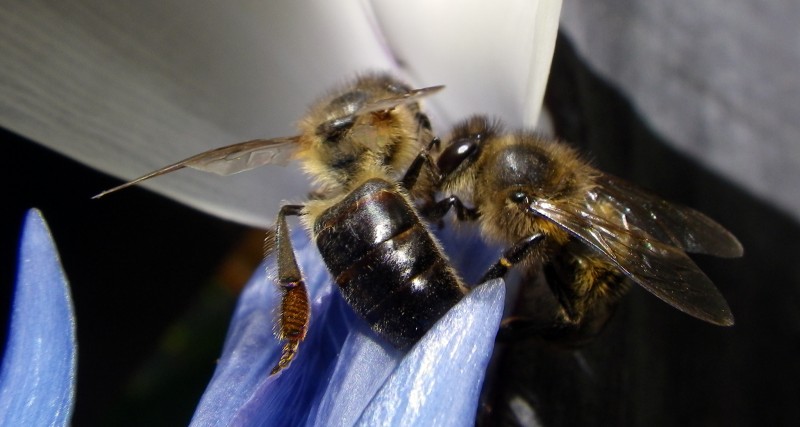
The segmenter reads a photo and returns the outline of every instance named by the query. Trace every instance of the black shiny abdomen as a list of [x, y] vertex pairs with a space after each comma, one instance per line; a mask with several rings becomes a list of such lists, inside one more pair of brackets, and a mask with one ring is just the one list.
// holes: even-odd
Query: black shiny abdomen
[[452, 271], [413, 208], [395, 188], [394, 184], [378, 179], [373, 179], [366, 182], [318, 217], [314, 225], [315, 239], [320, 253], [346, 301], [380, 335], [399, 348], [408, 347], [421, 338], [439, 318], [464, 296], [465, 288]]

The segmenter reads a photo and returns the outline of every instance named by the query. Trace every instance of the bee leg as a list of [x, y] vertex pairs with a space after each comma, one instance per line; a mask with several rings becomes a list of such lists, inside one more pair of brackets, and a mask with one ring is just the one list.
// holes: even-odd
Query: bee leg
[[[507, 341], [537, 337], [547, 342], [567, 348], [575, 348], [585, 345], [599, 336], [612, 317], [620, 297], [627, 291], [630, 286], [622, 275], [610, 269], [604, 270], [590, 264], [573, 263], [568, 259], [558, 258], [553, 259], [545, 266], [542, 274], [545, 281], [555, 299], [555, 305], [544, 304], [533, 312], [526, 312], [522, 315], [504, 319], [498, 334], [498, 340]], [[581, 284], [580, 278], [584, 278], [583, 288], [589, 284], [585, 281], [591, 279], [591, 286], [588, 291], [579, 291]], [[537, 280], [527, 273], [521, 283], [533, 283]]]
[[279, 340], [285, 341], [278, 364], [272, 370], [270, 375], [274, 375], [290, 365], [296, 354], [300, 343], [305, 337], [309, 321], [310, 311], [307, 289], [296, 261], [296, 257], [290, 239], [286, 216], [291, 215], [301, 215], [303, 207], [302, 205], [283, 205], [279, 211], [275, 234], [275, 246], [278, 269], [278, 280], [282, 293], [278, 330], [277, 335]]
[[479, 283], [483, 283], [489, 280], [505, 276], [510, 268], [519, 263], [527, 256], [534, 247], [544, 240], [545, 236], [541, 232], [522, 239], [509, 248], [505, 250], [501, 258], [484, 274]]
[[[428, 116], [422, 112], [418, 112], [414, 115], [417, 122], [418, 126], [417, 134], [421, 134], [423, 129], [428, 131], [432, 131], [432, 125]], [[437, 139], [439, 138], [434, 138]]]
[[455, 209], [457, 217], [460, 221], [473, 221], [478, 219], [480, 215], [475, 208], [467, 208], [460, 200], [457, 196], [452, 195], [429, 206], [424, 207], [421, 209], [423, 216], [432, 221], [440, 221], [447, 213], [451, 208]]
[[403, 187], [410, 192], [413, 189], [422, 170], [423, 166], [427, 166], [427, 168], [432, 175], [435, 182], [438, 183], [442, 178], [442, 176], [430, 155], [430, 151], [433, 147], [437, 147], [440, 145], [440, 141], [438, 137], [434, 137], [429, 144], [426, 149], [422, 150], [407, 169], [401, 181]]

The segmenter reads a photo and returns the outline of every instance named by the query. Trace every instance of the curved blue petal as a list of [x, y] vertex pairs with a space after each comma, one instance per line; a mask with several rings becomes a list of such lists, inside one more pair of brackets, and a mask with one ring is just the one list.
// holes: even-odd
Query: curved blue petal
[[269, 372], [278, 360], [281, 344], [276, 340], [273, 331], [279, 294], [274, 278], [267, 271], [274, 271], [274, 258], [268, 259], [266, 268], [261, 268], [251, 279], [240, 298], [217, 369], [199, 405], [192, 422], [193, 425], [218, 425], [222, 424], [249, 425], [297, 425], [304, 422], [325, 385], [353, 320], [351, 310], [343, 305], [338, 295], [332, 295], [331, 280], [316, 250], [302, 230], [298, 230], [292, 237], [299, 264], [305, 276], [311, 300], [311, 320], [309, 330], [292, 365], [277, 375], [269, 377]]
[[441, 319], [405, 357], [364, 411], [358, 424], [366, 426], [379, 425], [462, 426], [473, 425], [485, 371], [492, 354], [494, 339], [502, 317], [505, 289], [503, 280], [493, 280], [476, 288]]
[[[376, 395], [404, 357], [409, 357], [378, 338], [363, 321], [355, 320], [338, 357], [337, 365], [317, 406], [313, 410], [306, 425], [315, 426], [340, 425], [345, 426], [354, 425], [369, 403], [372, 396]], [[456, 233], [452, 227], [434, 230], [451, 262], [466, 279], [468, 284], [474, 284], [498, 258], [502, 248], [485, 244], [477, 233], [471, 233], [463, 229]], [[465, 332], [476, 342], [480, 337], [489, 338], [483, 343], [482, 350], [491, 356], [497, 325], [488, 314], [486, 310], [496, 310], [495, 306], [468, 300], [461, 303], [478, 306], [464, 309], [470, 320], [482, 326]], [[482, 377], [486, 366], [477, 366], [467, 369], [467, 365], [459, 365], [465, 369], [462, 379]], [[449, 333], [441, 330], [447, 326], [436, 326], [427, 335], [430, 340], [449, 339]], [[503, 295], [501, 291], [497, 296], [502, 313]], [[462, 362], [454, 359], [457, 365]]]
[[265, 379], [273, 361], [278, 359], [280, 348], [272, 333], [271, 327], [273, 319], [271, 315], [276, 299], [264, 268], [259, 268], [245, 288], [240, 298], [229, 329], [222, 355], [219, 361], [214, 375], [202, 398], [192, 421], [192, 425], [227, 425], [261, 380]]
[[[272, 278], [265, 272], [274, 270], [274, 258], [252, 278], [240, 299], [217, 370], [195, 414], [194, 425], [348, 425], [355, 424], [380, 389], [383, 395], [399, 387], [406, 392], [440, 388], [443, 393], [431, 394], [424, 406], [441, 410], [440, 405], [447, 405], [449, 419], [467, 423], [474, 418], [478, 396], [502, 312], [504, 291], [501, 280], [477, 288], [436, 325], [416, 347], [406, 356], [378, 338], [333, 289], [330, 278], [314, 246], [299, 229], [293, 236], [295, 251], [307, 282], [312, 302], [312, 316], [308, 334], [291, 366], [276, 376], [268, 377], [269, 371], [279, 357], [280, 345], [274, 338], [272, 331], [279, 294]], [[386, 413], [375, 410], [393, 402], [371, 403], [373, 413], [366, 420], [389, 420], [407, 416], [395, 410]], [[465, 260], [479, 253], [481, 260], [493, 258], [488, 253], [494, 249], [472, 247], [472, 251], [463, 251]], [[461, 389], [457, 406], [449, 400], [455, 395], [447, 388], [456, 383]], [[411, 371], [418, 368], [420, 360], [427, 361], [426, 376], [412, 375]], [[430, 376], [430, 368], [436, 368], [439, 373]], [[446, 359], [436, 358], [448, 353]]]
[[67, 425], [70, 421], [74, 400], [77, 353], [76, 349], [75, 320], [68, 283], [60, 264], [58, 255], [45, 221], [38, 210], [32, 209], [27, 213], [21, 240], [16, 290], [12, 308], [9, 336], [0, 373], [0, 425], [31, 426], [52, 426]]
[[311, 408], [328, 382], [330, 372], [336, 361], [336, 357], [347, 333], [349, 318], [343, 306], [337, 303], [342, 300], [329, 294], [314, 305], [316, 318], [312, 320], [308, 333], [295, 360], [292, 365], [277, 375], [268, 378], [256, 388], [248, 401], [240, 408], [233, 421], [233, 425], [246, 425], [295, 426], [304, 424], [309, 415]]
[[[336, 365], [333, 372], [310, 415], [307, 426], [329, 426], [333, 425], [346, 426], [354, 425], [370, 400], [377, 392], [402, 359], [404, 353], [396, 349], [375, 335], [364, 320], [354, 319], [350, 332], [338, 356]], [[352, 311], [348, 306], [347, 310]]]

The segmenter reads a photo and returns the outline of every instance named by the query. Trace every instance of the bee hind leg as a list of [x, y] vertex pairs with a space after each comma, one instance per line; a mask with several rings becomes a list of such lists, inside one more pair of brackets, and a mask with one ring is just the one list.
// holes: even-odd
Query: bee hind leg
[[302, 214], [303, 205], [284, 205], [280, 209], [277, 220], [275, 235], [275, 246], [278, 269], [278, 282], [282, 292], [277, 336], [284, 343], [279, 361], [269, 375], [274, 375], [289, 366], [297, 353], [300, 342], [304, 339], [307, 331], [310, 315], [309, 299], [306, 286], [302, 277], [290, 239], [286, 216], [292, 215], [296, 216]]

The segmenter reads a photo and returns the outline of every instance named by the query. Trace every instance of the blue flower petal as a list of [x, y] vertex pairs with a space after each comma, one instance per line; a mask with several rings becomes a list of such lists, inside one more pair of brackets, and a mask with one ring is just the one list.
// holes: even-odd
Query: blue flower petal
[[[250, 425], [295, 426], [304, 424], [310, 413], [310, 409], [315, 403], [328, 382], [331, 370], [335, 364], [337, 354], [346, 337], [349, 318], [338, 303], [341, 299], [329, 295], [314, 305], [316, 318], [312, 322], [307, 335], [301, 346], [300, 351], [292, 365], [280, 373], [265, 380], [254, 391], [250, 399], [240, 408], [233, 421], [233, 425]], [[263, 375], [269, 375], [268, 369]], [[272, 363], [277, 362], [277, 356]]]
[[[317, 426], [338, 425], [346, 426], [354, 425], [371, 400], [399, 364], [405, 355], [376, 336], [364, 321], [355, 320], [349, 335], [342, 348], [338, 358], [337, 365], [318, 406], [312, 412], [307, 425]], [[497, 259], [504, 248], [486, 245], [477, 233], [472, 233], [463, 228], [457, 232], [451, 227], [434, 228], [434, 232], [440, 240], [448, 255], [450, 260], [467, 279], [467, 283], [475, 283]], [[480, 328], [465, 332], [472, 335], [470, 339], [477, 340], [485, 334], [488, 338], [482, 348], [491, 356], [497, 325], [485, 319], [491, 319], [486, 310], [495, 310], [494, 306], [485, 304], [478, 307], [467, 309], [466, 315], [476, 322], [482, 324]], [[427, 335], [434, 340], [441, 338], [450, 339], [448, 332], [441, 335], [439, 327], [434, 327]], [[469, 378], [474, 374], [482, 378], [486, 366], [479, 366], [461, 378]], [[502, 311], [503, 292], [500, 292], [497, 296]], [[473, 301], [466, 301], [461, 304], [477, 304]]]
[[76, 348], [75, 321], [68, 283], [60, 264], [58, 255], [45, 221], [38, 210], [30, 210], [26, 217], [21, 240], [16, 290], [12, 310], [9, 335], [5, 354], [0, 371], [0, 425], [31, 426], [50, 426], [67, 425], [70, 421], [74, 400], [77, 352]]
[[253, 276], [240, 297], [216, 371], [202, 398], [192, 421], [192, 425], [227, 425], [261, 380], [265, 379], [273, 362], [277, 359], [280, 349], [271, 331], [273, 319], [271, 315], [275, 301], [274, 291], [266, 276], [266, 270], [260, 268]]
[[[313, 408], [307, 426], [325, 426], [336, 425], [347, 426], [354, 425], [369, 402], [370, 398], [374, 396], [400, 362], [404, 354], [376, 336], [365, 322], [359, 319], [354, 319], [350, 332], [339, 354], [336, 366], [317, 405]], [[344, 307], [348, 310], [352, 313], [352, 309]]]
[[297, 230], [292, 238], [299, 264], [305, 276], [311, 300], [311, 321], [309, 330], [292, 365], [278, 375], [268, 376], [279, 357], [281, 344], [274, 336], [273, 327], [277, 314], [276, 309], [280, 296], [273, 277], [266, 272], [274, 270], [274, 257], [268, 260], [268, 267], [260, 269], [249, 282], [239, 301], [217, 369], [203, 397], [192, 421], [193, 425], [227, 424], [246, 425], [295, 425], [304, 422], [326, 383], [354, 317], [351, 310], [343, 304], [340, 297], [333, 298], [330, 277], [316, 250], [302, 230]]
[[[217, 370], [195, 414], [193, 425], [354, 425], [376, 393], [405, 393], [431, 389], [430, 399], [423, 406], [440, 411], [459, 423], [469, 423], [474, 419], [478, 396], [501, 316], [504, 296], [502, 281], [496, 281], [477, 288], [440, 321], [407, 356], [380, 340], [334, 290], [329, 276], [315, 246], [310, 243], [306, 235], [298, 231], [293, 234], [293, 241], [300, 266], [304, 273], [312, 302], [312, 317], [308, 333], [292, 366], [270, 378], [269, 371], [279, 358], [280, 345], [271, 332], [279, 295], [273, 279], [265, 271], [274, 271], [274, 259], [269, 258], [269, 264], [252, 278], [240, 299]], [[384, 398], [373, 401], [370, 422], [408, 416], [396, 407], [386, 414], [377, 408], [395, 405]], [[427, 365], [424, 376], [412, 373], [422, 362], [438, 359], [437, 363]], [[452, 393], [453, 383], [460, 388], [459, 393]], [[451, 403], [454, 396], [459, 400], [458, 405]], [[436, 375], [430, 375], [430, 368], [437, 370]], [[426, 411], [419, 420], [430, 415]]]
[[363, 413], [358, 425], [418, 425], [422, 426], [473, 425], [484, 374], [492, 353], [493, 343], [502, 317], [505, 288], [502, 280], [494, 280], [476, 288], [462, 301], [447, 313], [406, 356]]

